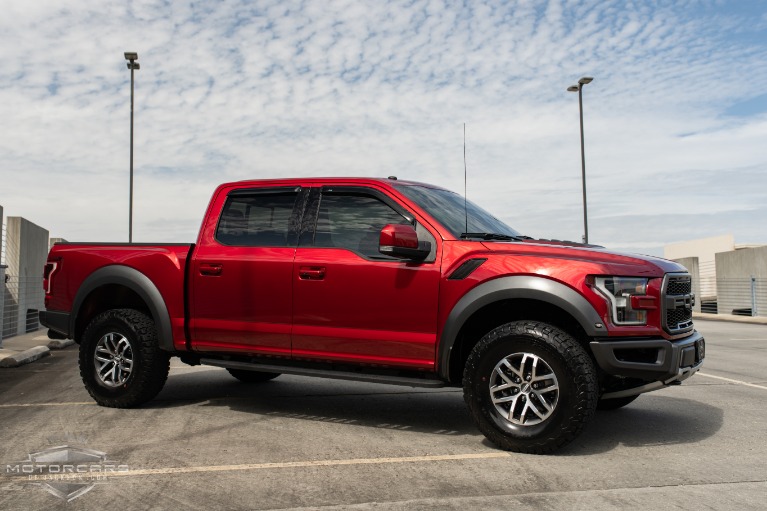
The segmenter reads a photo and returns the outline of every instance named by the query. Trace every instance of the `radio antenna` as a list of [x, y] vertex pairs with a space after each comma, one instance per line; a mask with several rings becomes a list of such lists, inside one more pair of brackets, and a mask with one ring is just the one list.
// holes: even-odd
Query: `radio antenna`
[[464, 121], [463, 128], [463, 145], [464, 167], [464, 179], [465, 191], [464, 195], [465, 217], [465, 233], [469, 233], [468, 226], [468, 219], [467, 196], [467, 176], [466, 153], [466, 124]]

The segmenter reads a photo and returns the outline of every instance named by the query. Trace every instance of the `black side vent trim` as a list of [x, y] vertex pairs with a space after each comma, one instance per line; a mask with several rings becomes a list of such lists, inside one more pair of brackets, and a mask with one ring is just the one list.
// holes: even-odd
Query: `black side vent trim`
[[448, 276], [448, 280], [461, 280], [466, 278], [472, 273], [488, 259], [486, 258], [474, 258], [466, 261], [457, 268], [452, 274]]

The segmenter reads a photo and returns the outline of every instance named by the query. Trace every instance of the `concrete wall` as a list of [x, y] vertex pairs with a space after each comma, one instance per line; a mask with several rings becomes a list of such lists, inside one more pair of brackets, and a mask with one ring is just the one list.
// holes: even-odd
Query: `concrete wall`
[[4, 311], [4, 307], [6, 299], [5, 278], [6, 266], [1, 264], [0, 265], [0, 347], [1, 349], [3, 344], [2, 341], [3, 337], [5, 321]]
[[15, 321], [8, 321], [8, 317], [4, 318], [3, 337], [26, 333], [31, 326], [37, 327], [36, 313], [44, 308], [44, 292], [42, 288], [42, 275], [48, 252], [48, 231], [21, 217], [10, 217], [7, 219], [6, 252], [5, 256], [7, 267], [6, 274], [9, 278], [5, 292], [6, 301], [4, 311], [6, 316], [10, 316], [9, 306], [15, 309]]
[[674, 259], [674, 261], [684, 266], [688, 271], [692, 277], [693, 291], [695, 293], [696, 303], [694, 307], [694, 311], [699, 312], [701, 311], [701, 289], [700, 280], [699, 261], [698, 257], [686, 257], [684, 258]]
[[67, 240], [63, 238], [50, 238], [49, 243], [49, 252], [55, 243], [63, 242], [67, 242]]
[[700, 291], [699, 298], [715, 299], [717, 295], [716, 281], [715, 258], [716, 253], [731, 251], [735, 249], [734, 238], [732, 234], [674, 243], [664, 246], [664, 258], [675, 260], [692, 257], [698, 257]]
[[743, 249], [716, 254], [716, 265], [719, 313], [730, 314], [735, 309], [746, 309], [752, 307], [752, 296], [751, 279], [752, 275], [757, 279], [756, 286], [757, 310], [760, 315], [767, 315], [767, 293], [765, 289], [767, 285], [767, 246]]
[[[5, 278], [5, 266], [1, 262], [4, 260], [2, 256], [2, 244], [0, 244], [0, 344], [0, 348], [2, 348], [3, 328], [4, 317], [3, 312], [4, 312]], [[0, 206], [0, 235], [2, 230], [3, 218], [3, 208], [4, 207]]]
[[716, 253], [735, 250], [734, 236], [730, 234], [719, 236], [675, 243], [664, 246], [664, 258], [675, 260], [688, 257], [698, 257], [700, 263], [707, 261], [714, 261]]

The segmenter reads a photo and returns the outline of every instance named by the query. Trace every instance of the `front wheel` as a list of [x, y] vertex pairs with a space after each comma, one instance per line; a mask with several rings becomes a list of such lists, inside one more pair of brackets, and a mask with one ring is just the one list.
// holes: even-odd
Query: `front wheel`
[[154, 398], [163, 387], [169, 372], [169, 355], [159, 348], [155, 325], [152, 319], [144, 313], [130, 309], [113, 309], [105, 312], [95, 317], [86, 328], [80, 345], [79, 364], [81, 377], [89, 393], [99, 405], [118, 408], [128, 408], [140, 405]]
[[539, 454], [549, 453], [567, 444], [581, 432], [594, 413], [598, 397], [598, 383], [594, 364], [582, 346], [566, 332], [545, 323], [526, 321], [516, 321], [496, 328], [482, 338], [469, 355], [464, 372], [464, 398], [475, 422], [484, 435], [501, 449], [519, 452]]

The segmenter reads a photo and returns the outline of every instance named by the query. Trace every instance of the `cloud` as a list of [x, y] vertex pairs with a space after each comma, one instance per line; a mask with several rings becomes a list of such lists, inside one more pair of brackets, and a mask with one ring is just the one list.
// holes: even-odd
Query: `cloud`
[[[21, 215], [70, 240], [127, 240], [129, 76], [121, 53], [137, 50], [142, 68], [136, 72], [134, 238], [143, 241], [193, 241], [207, 202], [216, 185], [226, 180], [309, 175], [397, 176], [431, 182], [459, 191], [463, 189], [463, 122], [467, 123], [468, 196], [526, 234], [548, 238], [580, 239], [582, 228], [580, 156], [577, 97], [564, 89], [585, 74], [596, 78], [583, 90], [591, 240], [608, 246], [643, 247], [660, 254], [660, 246], [690, 232], [744, 232], [738, 224], [747, 218], [733, 212], [756, 211], [765, 201], [767, 115], [757, 110], [731, 117], [727, 108], [762, 95], [767, 76], [764, 12], [688, 1], [660, 7], [643, 3], [567, 2], [298, 2], [277, 0], [253, 2], [9, 2], [0, 25], [0, 100], [4, 106], [0, 200], [6, 215]], [[674, 224], [657, 221], [673, 214]]]

